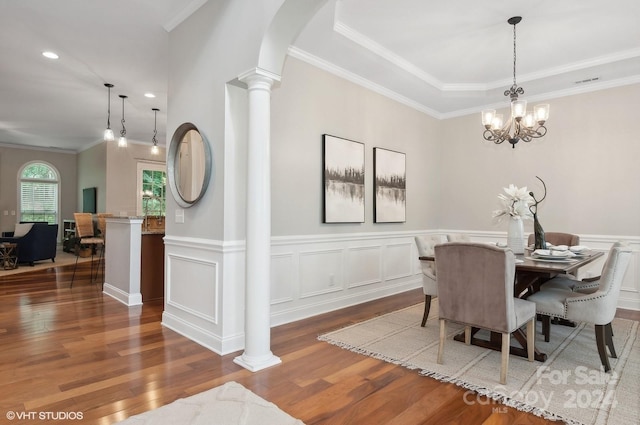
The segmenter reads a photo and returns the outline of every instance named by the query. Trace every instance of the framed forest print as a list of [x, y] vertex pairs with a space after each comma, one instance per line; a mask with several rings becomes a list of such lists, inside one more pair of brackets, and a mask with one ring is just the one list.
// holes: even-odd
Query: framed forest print
[[406, 221], [406, 154], [381, 148], [374, 148], [374, 223], [393, 223]]
[[365, 208], [364, 204], [365, 190], [364, 186], [365, 178], [365, 144], [325, 134], [323, 134], [323, 185], [324, 189], [323, 202], [323, 223], [363, 223], [365, 218]]

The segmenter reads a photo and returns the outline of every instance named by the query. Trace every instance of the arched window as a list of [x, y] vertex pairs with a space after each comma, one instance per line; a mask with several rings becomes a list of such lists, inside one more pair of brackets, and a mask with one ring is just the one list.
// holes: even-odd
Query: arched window
[[20, 221], [45, 221], [51, 224], [58, 224], [59, 210], [59, 180], [58, 173], [51, 165], [41, 162], [33, 162], [25, 165], [22, 169], [19, 176], [20, 210]]

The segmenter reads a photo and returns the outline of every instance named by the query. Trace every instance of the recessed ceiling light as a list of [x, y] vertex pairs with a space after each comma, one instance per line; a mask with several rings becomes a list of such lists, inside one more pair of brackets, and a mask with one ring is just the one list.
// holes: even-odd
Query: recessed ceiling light
[[144, 96], [148, 98], [155, 98], [156, 96], [152, 93], [145, 93]]
[[52, 59], [58, 59], [59, 57], [56, 53], [49, 51], [44, 51], [46, 52], [42, 52], [42, 55], [47, 58]]

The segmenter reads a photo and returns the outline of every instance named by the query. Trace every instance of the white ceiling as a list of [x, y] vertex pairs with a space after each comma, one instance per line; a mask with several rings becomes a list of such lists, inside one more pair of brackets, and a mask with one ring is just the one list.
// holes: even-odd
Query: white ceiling
[[[290, 54], [442, 119], [478, 111], [489, 105], [504, 107], [509, 103], [502, 93], [513, 83], [513, 28], [505, 20], [518, 14], [524, 18], [517, 28], [517, 81], [525, 90], [524, 98], [533, 102], [569, 94], [640, 82], [640, 0], [494, 0], [488, 1], [468, 0], [442, 1], [412, 0], [329, 0], [302, 32], [290, 50]], [[152, 108], [158, 107], [158, 141], [165, 143], [168, 31], [208, 0], [0, 0], [0, 143], [81, 150], [99, 141], [106, 124], [107, 92], [104, 82], [114, 83], [111, 101], [111, 126], [118, 136], [122, 107], [119, 93], [129, 96], [125, 104], [125, 124], [129, 139], [151, 143], [154, 121]], [[61, 58], [55, 62], [40, 56], [43, 50], [57, 51]], [[147, 90], [156, 94], [155, 100], [142, 96]], [[553, 101], [549, 123], [553, 120]]]

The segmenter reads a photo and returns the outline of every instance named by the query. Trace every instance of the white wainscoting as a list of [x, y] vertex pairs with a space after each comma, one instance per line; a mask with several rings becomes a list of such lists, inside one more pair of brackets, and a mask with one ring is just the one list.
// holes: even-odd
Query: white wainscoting
[[[505, 232], [449, 231], [431, 231], [277, 237], [272, 238], [271, 287], [271, 325], [275, 326], [421, 287], [421, 271], [413, 238], [417, 235], [443, 235], [447, 233], [468, 233], [474, 242], [506, 242]], [[244, 241], [225, 242], [167, 236], [165, 240], [165, 309], [162, 324], [221, 354], [227, 354], [244, 348]], [[616, 240], [625, 240], [632, 245], [633, 258], [625, 277], [618, 307], [640, 311], [640, 238], [591, 235], [580, 235], [582, 244], [606, 253]], [[599, 275], [605, 257], [579, 271], [581, 277]], [[415, 302], [421, 302], [424, 298], [418, 297]]]
[[244, 248], [232, 243], [223, 244], [219, 241], [165, 236], [165, 303], [162, 321], [163, 325], [220, 354], [226, 354], [244, 348], [243, 324], [244, 288]]
[[[290, 322], [390, 295], [421, 287], [420, 267], [413, 238], [416, 232], [389, 232], [385, 233], [345, 234], [281, 237], [272, 237], [272, 259], [271, 282], [272, 309], [271, 314], [272, 326]], [[415, 301], [422, 301], [422, 296]]]

